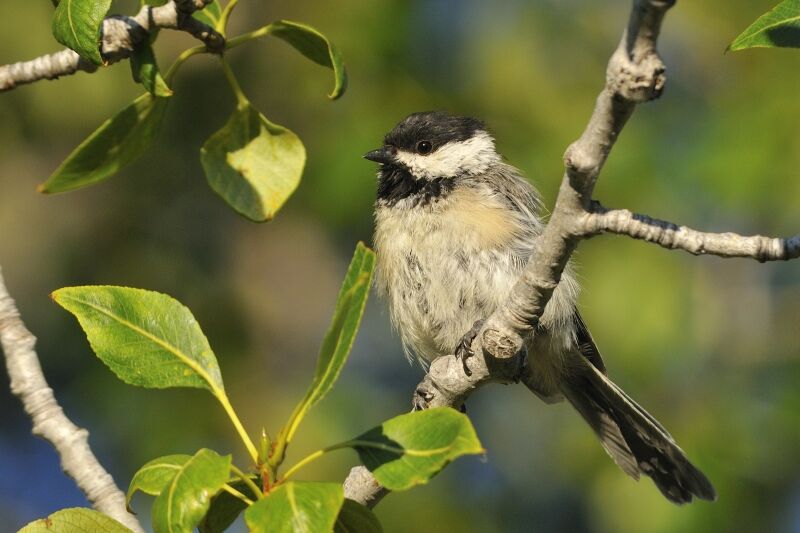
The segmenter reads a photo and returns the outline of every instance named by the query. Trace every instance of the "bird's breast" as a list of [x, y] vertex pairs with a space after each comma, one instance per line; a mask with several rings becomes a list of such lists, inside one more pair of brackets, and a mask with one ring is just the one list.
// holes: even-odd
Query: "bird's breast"
[[457, 188], [443, 200], [424, 206], [405, 207], [401, 204], [390, 207], [377, 205], [375, 245], [378, 256], [377, 281], [380, 292], [387, 296], [392, 319], [407, 346], [427, 360], [451, 352], [460, 337], [471, 327], [473, 322], [488, 315], [505, 299], [518, 276], [521, 263], [514, 247], [525, 229], [515, 214], [492, 195], [468, 188]]

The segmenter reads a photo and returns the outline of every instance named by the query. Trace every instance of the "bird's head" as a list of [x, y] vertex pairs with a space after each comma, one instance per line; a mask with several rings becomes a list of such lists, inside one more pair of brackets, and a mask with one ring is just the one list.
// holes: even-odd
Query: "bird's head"
[[408, 116], [393, 128], [385, 137], [383, 147], [367, 153], [364, 157], [381, 165], [379, 173], [380, 179], [378, 197], [398, 201], [411, 195], [426, 194], [430, 197], [436, 197], [439, 189], [451, 188], [459, 177], [481, 175], [493, 164], [499, 162], [501, 158], [496, 151], [494, 141], [482, 122], [474, 118], [451, 115], [443, 112], [420, 112]]

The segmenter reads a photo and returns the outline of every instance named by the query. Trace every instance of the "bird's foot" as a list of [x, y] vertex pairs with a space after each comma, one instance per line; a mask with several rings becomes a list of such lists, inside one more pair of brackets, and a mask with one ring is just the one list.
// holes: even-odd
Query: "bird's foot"
[[424, 410], [428, 408], [430, 403], [434, 397], [433, 393], [424, 389], [421, 387], [416, 389], [412, 402], [412, 411], [419, 411]]
[[472, 372], [469, 368], [467, 361], [469, 358], [474, 356], [474, 352], [471, 347], [473, 342], [483, 326], [485, 320], [481, 319], [475, 322], [472, 327], [462, 338], [459, 342], [455, 350], [455, 357], [461, 361], [465, 375], [471, 376]]

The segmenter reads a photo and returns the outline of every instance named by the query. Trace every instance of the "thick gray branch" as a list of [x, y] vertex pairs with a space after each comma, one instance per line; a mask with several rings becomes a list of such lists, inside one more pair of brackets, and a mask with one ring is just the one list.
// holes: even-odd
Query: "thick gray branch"
[[577, 223], [590, 206], [593, 189], [602, 168], [621, 131], [638, 104], [659, 97], [665, 84], [665, 68], [656, 49], [656, 42], [664, 15], [674, 4], [674, 0], [634, 0], [630, 18], [621, 40], [607, 67], [605, 86], [598, 96], [595, 108], [587, 126], [580, 138], [568, 147], [564, 156], [565, 172], [551, 218], [540, 239], [540, 244], [506, 304], [488, 319], [478, 339], [489, 353], [503, 358], [522, 347], [522, 337], [531, 334], [560, 279], [569, 258], [583, 235]]
[[[187, 32], [203, 42], [211, 52], [222, 52], [225, 42], [223, 36], [210, 27], [192, 17], [192, 13], [208, 4], [212, 0], [171, 0], [164, 5], [155, 7], [144, 5], [135, 16], [109, 16], [103, 22], [100, 51], [106, 64], [114, 63], [129, 57], [137, 45], [142, 42], [154, 30], [159, 28], [173, 29]], [[45, 79], [53, 79], [72, 74], [78, 71], [93, 72], [98, 68], [92, 63], [82, 59], [72, 50], [67, 49], [28, 61], [0, 66], [0, 92], [13, 89], [17, 86]]]
[[14, 301], [8, 293], [0, 270], [0, 342], [4, 354], [12, 391], [21, 401], [33, 424], [32, 433], [50, 442], [59, 454], [63, 471], [74, 479], [80, 490], [84, 493], [95, 509], [108, 515], [137, 532], [144, 531], [137, 519], [126, 510], [124, 493], [117, 487], [112, 478], [95, 457], [88, 444], [88, 431], [74, 425], [66, 416], [54, 396], [45, 379], [34, 347], [36, 339], [27, 329], [21, 320]]
[[608, 232], [651, 242], [668, 249], [680, 249], [696, 255], [715, 255], [723, 257], [739, 257], [752, 258], [761, 262], [794, 259], [800, 257], [800, 235], [787, 238], [772, 238], [758, 235], [754, 236], [744, 236], [733, 233], [711, 233], [699, 231], [625, 210], [609, 210], [594, 201], [591, 212], [585, 214], [580, 221], [583, 230], [587, 236]]

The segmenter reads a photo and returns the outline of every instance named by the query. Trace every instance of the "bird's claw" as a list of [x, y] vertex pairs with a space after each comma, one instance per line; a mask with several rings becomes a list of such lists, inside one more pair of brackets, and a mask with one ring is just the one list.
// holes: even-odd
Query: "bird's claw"
[[469, 368], [467, 361], [469, 358], [475, 356], [471, 346], [476, 337], [482, 328], [485, 321], [481, 319], [476, 321], [468, 332], [460, 340], [455, 350], [455, 357], [461, 361], [465, 375], [471, 376], [472, 372]]
[[434, 399], [434, 394], [422, 388], [418, 388], [415, 392], [412, 402], [412, 411], [419, 411], [424, 410], [428, 408], [430, 403]]

